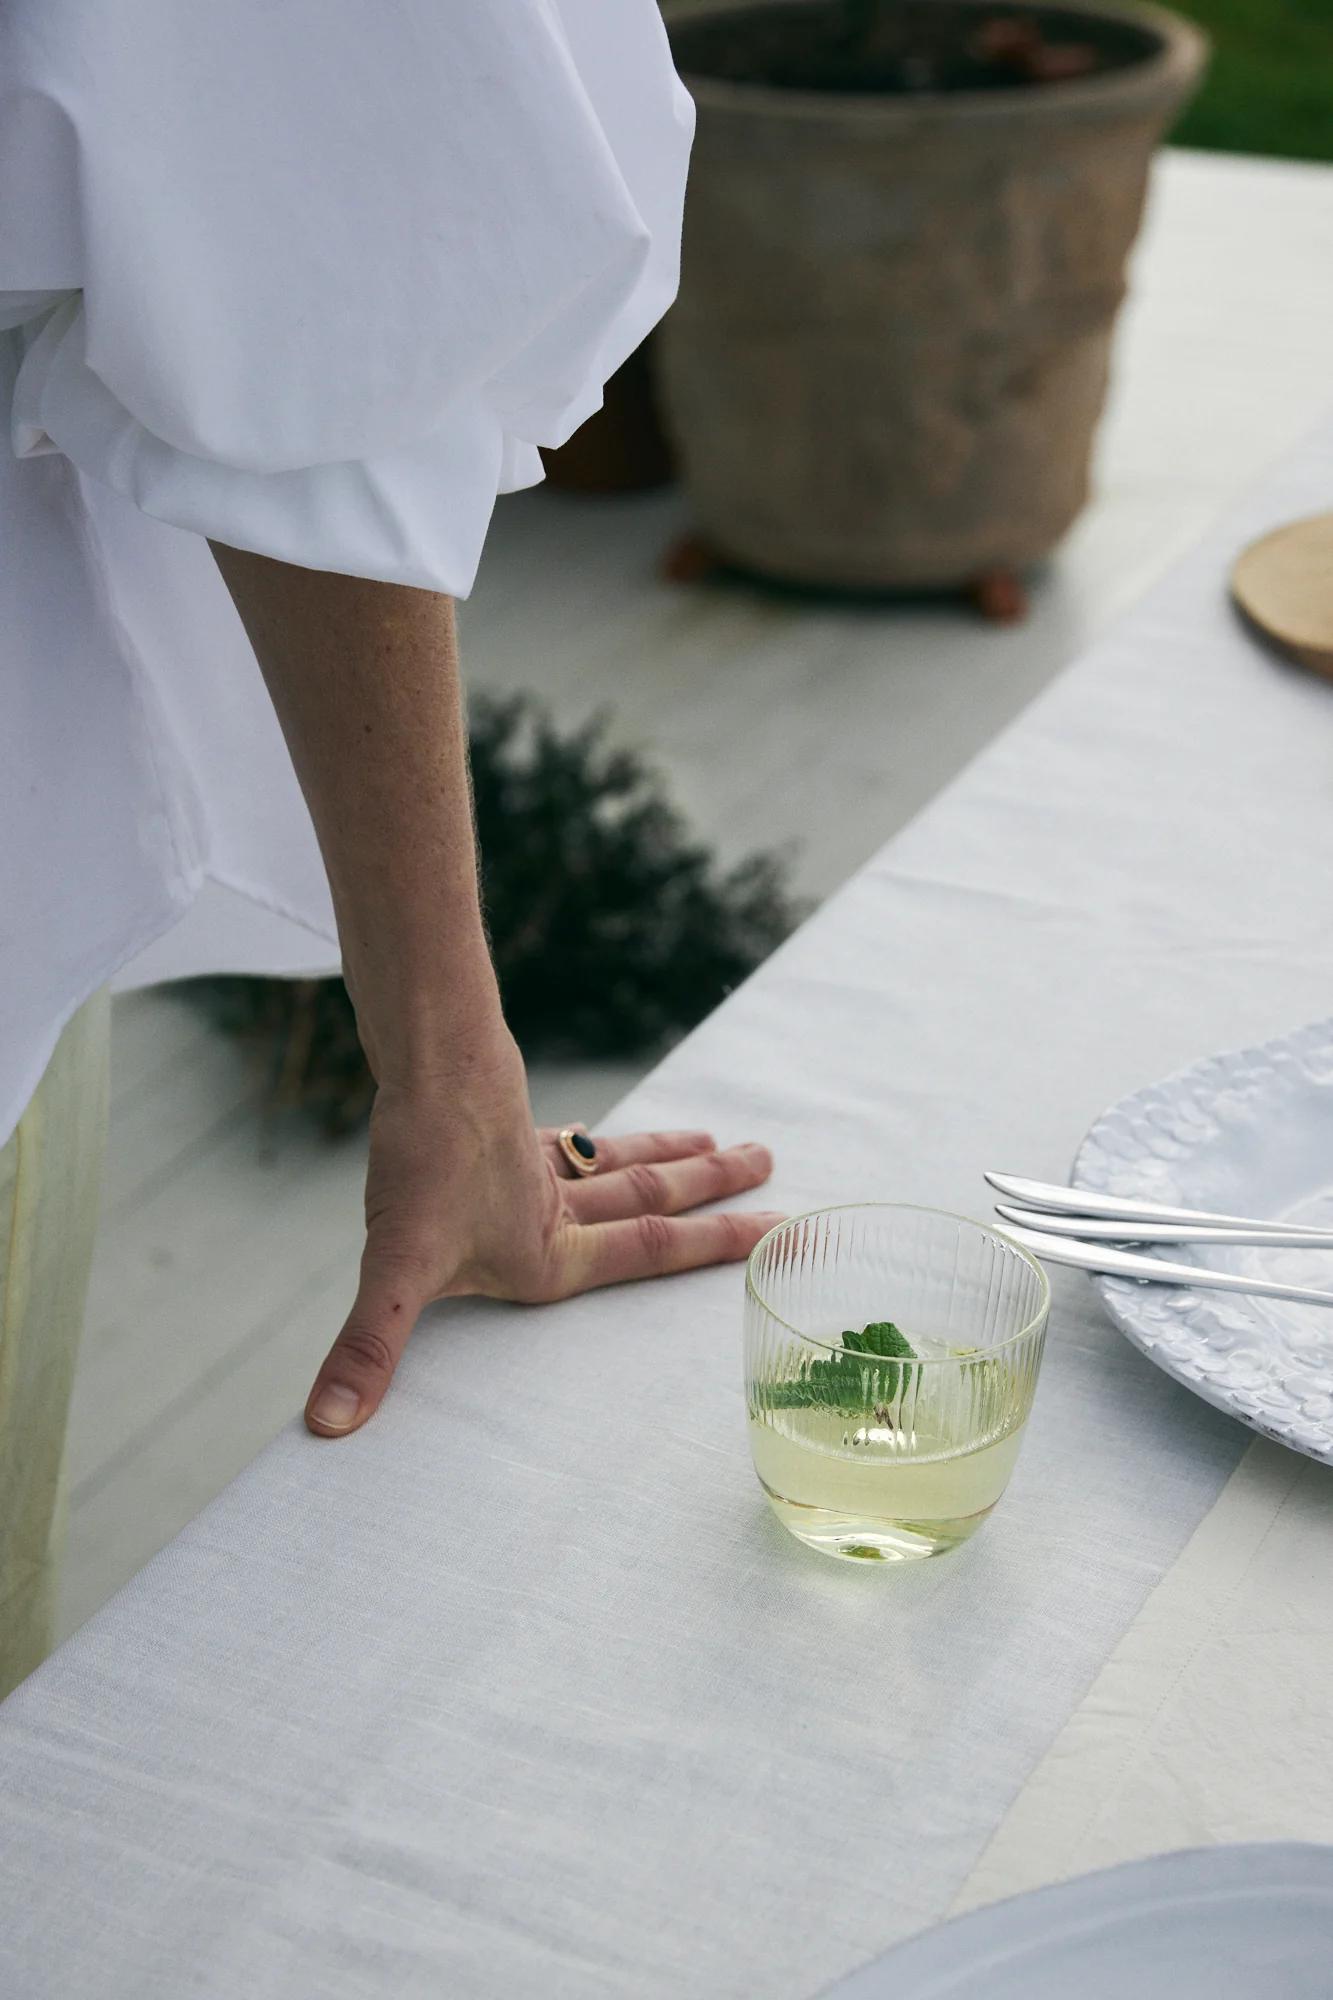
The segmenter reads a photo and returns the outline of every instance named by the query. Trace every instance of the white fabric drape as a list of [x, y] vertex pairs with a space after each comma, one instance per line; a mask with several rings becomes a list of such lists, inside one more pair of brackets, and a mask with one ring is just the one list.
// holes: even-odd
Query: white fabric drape
[[[170, 928], [203, 890], [220, 890], [227, 912], [147, 962], [154, 978], [241, 964], [285, 972], [333, 962], [331, 913], [310, 829], [250, 653], [200, 536], [300, 563], [467, 595], [496, 496], [540, 479], [539, 445], [560, 444], [599, 403], [603, 384], [673, 297], [693, 107], [674, 73], [654, 0], [244, 0], [203, 12], [166, 0], [8, 0], [0, 14], [0, 399], [14, 447], [0, 466], [0, 717], [0, 1138], [10, 1129], [64, 1020], [91, 988]], [[259, 911], [250, 931], [230, 898]]]

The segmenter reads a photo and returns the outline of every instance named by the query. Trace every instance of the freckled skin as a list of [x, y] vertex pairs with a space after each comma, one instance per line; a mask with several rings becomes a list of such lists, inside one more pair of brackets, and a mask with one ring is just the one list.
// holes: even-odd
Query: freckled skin
[[253, 646], [315, 825], [336, 911], [345, 980], [377, 1091], [371, 1122], [366, 1200], [367, 1237], [356, 1300], [311, 1393], [306, 1420], [317, 1435], [340, 1436], [361, 1425], [379, 1405], [423, 1306], [437, 1299], [473, 1294], [537, 1304], [606, 1284], [744, 1258], [776, 1216], [716, 1210], [716, 1201], [758, 1186], [772, 1167], [762, 1146], [718, 1152], [709, 1133], [632, 1134], [597, 1144], [598, 1173], [573, 1183], [555, 1131], [534, 1128], [522, 1058], [505, 1023], [481, 913], [453, 601], [426, 590], [310, 570], [215, 545], [214, 553]]

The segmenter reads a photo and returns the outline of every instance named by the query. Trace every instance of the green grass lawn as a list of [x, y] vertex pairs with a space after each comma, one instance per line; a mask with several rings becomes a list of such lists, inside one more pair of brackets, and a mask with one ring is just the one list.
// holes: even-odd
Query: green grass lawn
[[1213, 57], [1203, 87], [1172, 134], [1173, 142], [1186, 146], [1325, 161], [1333, 160], [1333, 0], [1170, 0], [1176, 11], [1198, 22], [1213, 39]]

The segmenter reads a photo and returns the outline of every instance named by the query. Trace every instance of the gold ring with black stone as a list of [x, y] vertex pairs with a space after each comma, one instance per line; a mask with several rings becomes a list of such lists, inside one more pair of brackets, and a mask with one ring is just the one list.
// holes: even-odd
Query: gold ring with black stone
[[558, 1143], [565, 1158], [576, 1173], [581, 1176], [590, 1176], [598, 1171], [597, 1146], [588, 1134], [573, 1127], [567, 1127], [560, 1130], [557, 1135]]

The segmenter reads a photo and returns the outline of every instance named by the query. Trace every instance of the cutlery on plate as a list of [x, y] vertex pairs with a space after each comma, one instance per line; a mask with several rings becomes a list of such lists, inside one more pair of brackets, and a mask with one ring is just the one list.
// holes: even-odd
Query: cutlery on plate
[[988, 1171], [984, 1177], [994, 1190], [1012, 1201], [1042, 1212], [1117, 1220], [1229, 1227], [1260, 1231], [1266, 1239], [1278, 1232], [1297, 1245], [1328, 1237], [1331, 1231], [1262, 1218], [1253, 1218], [1180, 1208], [1081, 1189], [1054, 1185]]
[[1132, 1243], [1163, 1242], [1333, 1249], [1333, 1230], [1311, 1231], [1301, 1227], [1272, 1224], [1248, 1224], [1228, 1225], [1104, 1219], [1088, 1215], [1070, 1215], [996, 1202], [996, 1214], [1006, 1222], [1097, 1242]]
[[1105, 1244], [1012, 1225], [1002, 1233], [1042, 1261], [1066, 1265], [1106, 1275], [1167, 1284], [1183, 1288], [1221, 1290], [1333, 1308], [1333, 1293], [1213, 1269], [1189, 1263], [1174, 1263], [1145, 1254], [1136, 1254]]

